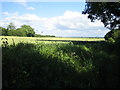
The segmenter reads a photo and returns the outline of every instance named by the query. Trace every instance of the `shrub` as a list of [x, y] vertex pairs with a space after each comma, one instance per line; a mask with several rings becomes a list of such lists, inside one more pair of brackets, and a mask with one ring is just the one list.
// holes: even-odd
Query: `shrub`
[[54, 43], [50, 44], [40, 43], [34, 44], [24, 43], [20, 43], [16, 45], [7, 46], [3, 47], [2, 51], [3, 58], [2, 56], [3, 75], [3, 89], [6, 88], [79, 88], [106, 87], [120, 87], [119, 75], [120, 61], [120, 57], [118, 52], [116, 52], [120, 46], [116, 46], [117, 48], [115, 51], [114, 48], [110, 43], [87, 43], [79, 45], [67, 44], [58, 44]]
[[110, 31], [105, 35], [104, 39], [105, 37], [105, 41], [106, 40], [109, 42], [116, 42], [120, 40], [120, 29], [114, 29]]

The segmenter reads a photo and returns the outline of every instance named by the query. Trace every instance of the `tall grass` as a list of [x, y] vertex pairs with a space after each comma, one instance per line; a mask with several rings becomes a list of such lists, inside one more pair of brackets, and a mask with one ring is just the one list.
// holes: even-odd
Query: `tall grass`
[[26, 43], [21, 43], [14, 45], [10, 45], [3, 47], [2, 51], [3, 51], [3, 80], [3, 88], [82, 88], [103, 87], [119, 87], [119, 70], [117, 69], [119, 66], [118, 62], [119, 62], [118, 58], [120, 57], [115, 54], [114, 46], [110, 45], [106, 43], [88, 43], [79, 45], [75, 45], [71, 43], [38, 43], [34, 44]]

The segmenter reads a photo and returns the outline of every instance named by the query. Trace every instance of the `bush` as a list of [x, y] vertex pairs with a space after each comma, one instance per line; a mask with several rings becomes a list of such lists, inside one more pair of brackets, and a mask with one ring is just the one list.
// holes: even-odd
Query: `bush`
[[116, 42], [120, 40], [120, 29], [114, 29], [112, 30], [106, 34], [104, 38], [106, 39], [104, 40], [107, 40], [109, 42]]
[[109, 43], [87, 43], [79, 45], [67, 44], [58, 44], [54, 43], [50, 44], [40, 43], [36, 44], [22, 43], [18, 43], [20, 44], [10, 46], [8, 45], [4, 46], [2, 50], [3, 65], [3, 89], [6, 88], [87, 88], [98, 87], [96, 88], [105, 87], [109, 87], [107, 88], [114, 87], [120, 87], [119, 71], [120, 65], [120, 57], [118, 52], [116, 52], [120, 47], [119, 45], [115, 51], [113, 46]]
[[[94, 87], [94, 82], [92, 82], [94, 78], [94, 73], [92, 73], [92, 66], [89, 62], [87, 63], [83, 63], [84, 66], [83, 67], [79, 64], [81, 63], [75, 59], [75, 55], [70, 56], [63, 52], [62, 48], [61, 45], [47, 44], [46, 45], [42, 44], [38, 44], [38, 45], [24, 43], [20, 43], [17, 45], [13, 46], [9, 46], [3, 47], [3, 88], [47, 88], [57, 88], [76, 87]], [[57, 50], [60, 46], [61, 48], [62, 49]], [[77, 72], [77, 71], [81, 71], [82, 72]]]

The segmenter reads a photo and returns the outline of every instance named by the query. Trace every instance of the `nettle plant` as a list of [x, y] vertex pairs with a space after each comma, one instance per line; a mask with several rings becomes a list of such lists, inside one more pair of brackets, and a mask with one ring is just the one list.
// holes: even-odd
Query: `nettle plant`
[[1, 38], [2, 43], [2, 47], [7, 47], [8, 45], [8, 38]]

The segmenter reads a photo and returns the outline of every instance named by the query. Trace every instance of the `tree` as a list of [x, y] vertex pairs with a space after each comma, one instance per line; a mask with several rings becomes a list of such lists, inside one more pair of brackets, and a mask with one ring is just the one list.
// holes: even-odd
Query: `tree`
[[114, 29], [112, 30], [105, 35], [105, 40], [109, 41], [110, 42], [116, 42], [120, 41], [120, 29]]
[[8, 30], [13, 30], [11, 29], [15, 30], [16, 29], [15, 25], [11, 22], [7, 27]]
[[35, 32], [33, 28], [31, 26], [27, 25], [22, 25], [21, 28], [25, 30], [23, 31], [25, 31], [27, 36], [30, 37], [31, 37], [35, 36]]
[[115, 29], [120, 29], [120, 2], [86, 2], [85, 10], [81, 13], [86, 14], [88, 14], [88, 18], [91, 19], [92, 22], [96, 20], [97, 18], [97, 20], [101, 20], [102, 23], [103, 21], [104, 26], [110, 29], [110, 30]]
[[8, 31], [8, 36], [17, 36], [16, 31], [17, 30], [12, 29]]
[[16, 29], [16, 32], [17, 36], [27, 36], [26, 30], [21, 28], [17, 28], [19, 29]]
[[0, 37], [2, 34], [2, 27], [0, 27]]
[[8, 30], [6, 28], [0, 27], [0, 32], [3, 36], [7, 36], [8, 34]]

